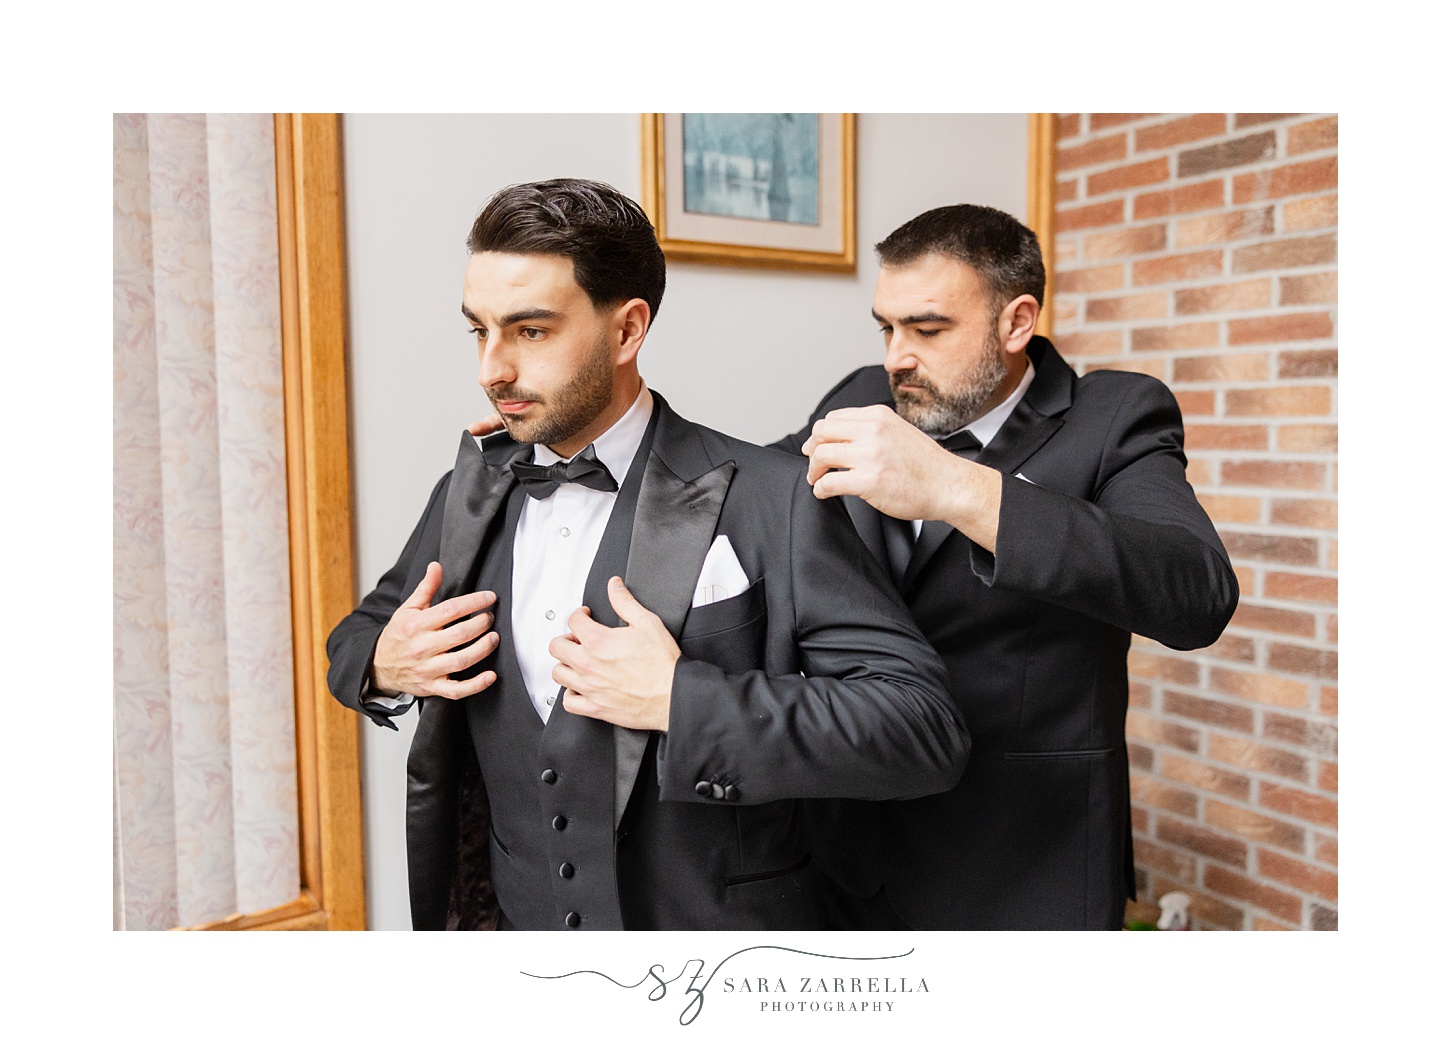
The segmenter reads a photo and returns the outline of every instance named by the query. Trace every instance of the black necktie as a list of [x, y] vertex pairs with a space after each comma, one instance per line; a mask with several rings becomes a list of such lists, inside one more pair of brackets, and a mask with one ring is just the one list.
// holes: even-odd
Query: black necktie
[[539, 465], [518, 460], [511, 464], [511, 469], [527, 494], [536, 499], [544, 499], [550, 496], [563, 484], [573, 483], [604, 492], [617, 492], [618, 485], [607, 467], [596, 456], [592, 443], [570, 461], [561, 460], [549, 465]]

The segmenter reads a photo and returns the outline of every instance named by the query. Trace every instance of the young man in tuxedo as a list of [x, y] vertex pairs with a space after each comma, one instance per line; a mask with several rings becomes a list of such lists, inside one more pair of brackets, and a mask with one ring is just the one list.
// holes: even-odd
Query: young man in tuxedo
[[1078, 377], [1045, 337], [1034, 335], [1046, 278], [1035, 234], [1008, 215], [982, 206], [936, 208], [905, 223], [877, 246], [881, 266], [872, 312], [886, 343], [885, 366], [856, 370], [827, 394], [803, 430], [777, 445], [810, 455], [809, 479], [817, 497], [843, 499], [858, 531], [897, 585], [918, 624], [947, 664], [951, 688], [974, 740], [973, 758], [952, 790], [912, 801], [836, 806], [816, 823], [818, 857], [839, 886], [833, 892], [838, 927], [1118, 929], [1134, 885], [1125, 733], [1128, 687], [1126, 657], [1132, 632], [1184, 650], [1215, 642], [1237, 606], [1238, 584], [1221, 542], [1186, 480], [1181, 415], [1169, 389], [1146, 375], [1105, 370]]
[[665, 289], [665, 260], [639, 206], [605, 184], [560, 180], [508, 187], [487, 203], [470, 232], [462, 311], [478, 344], [479, 379], [507, 430], [478, 444], [465, 432], [454, 470], [440, 481], [397, 563], [331, 635], [329, 685], [338, 700], [381, 723], [419, 702], [421, 715], [409, 756], [408, 841], [410, 896], [415, 927], [583, 928], [757, 929], [821, 927], [816, 867], [804, 826], [804, 798], [907, 798], [948, 789], [962, 773], [968, 742], [941, 665], [838, 503], [817, 500], [804, 480], [805, 461], [735, 440], [682, 419], [641, 381], [636, 361]]

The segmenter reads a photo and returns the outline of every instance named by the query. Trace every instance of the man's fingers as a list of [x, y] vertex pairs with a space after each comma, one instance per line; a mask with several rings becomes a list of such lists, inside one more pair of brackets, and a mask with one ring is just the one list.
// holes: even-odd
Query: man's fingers
[[659, 617], [641, 604], [628, 589], [621, 577], [615, 576], [610, 579], [606, 590], [612, 606], [622, 621], [631, 626], [644, 626], [659, 622]]
[[444, 675], [450, 675], [466, 670], [493, 653], [497, 648], [500, 639], [497, 632], [491, 631], [479, 636], [470, 644], [440, 656], [436, 662]]
[[852, 471], [828, 471], [817, 479], [812, 486], [813, 492], [817, 499], [823, 500], [834, 496], [847, 495], [862, 495], [865, 485], [859, 475]]
[[494, 605], [497, 599], [493, 591], [480, 591], [448, 599], [420, 612], [419, 623], [423, 630], [440, 630], [455, 620], [470, 616]]
[[862, 455], [860, 448], [850, 443], [828, 443], [821, 446], [812, 454], [808, 466], [807, 481], [813, 484], [823, 475], [833, 468], [854, 468], [860, 466]]
[[560, 635], [552, 639], [546, 648], [549, 654], [561, 663], [574, 668], [581, 668], [586, 664], [589, 658], [589, 652], [584, 646], [570, 635]]
[[586, 679], [579, 671], [565, 663], [559, 663], [551, 670], [551, 677], [553, 681], [569, 690], [577, 691], [582, 687], [586, 686]]
[[568, 617], [567, 624], [570, 632], [577, 641], [587, 644], [597, 639], [612, 629], [594, 620], [588, 607], [581, 606]]
[[402, 603], [401, 608], [418, 609], [424, 609], [430, 605], [442, 582], [442, 572], [441, 565], [437, 562], [430, 562], [422, 579], [407, 600]]
[[502, 419], [496, 414], [470, 424], [467, 429], [470, 434], [477, 437], [486, 436], [503, 429], [504, 424]]
[[451, 700], [455, 700], [474, 695], [485, 690], [497, 680], [497, 674], [492, 671], [485, 671], [473, 678], [460, 681], [441, 677], [434, 686], [435, 694]]

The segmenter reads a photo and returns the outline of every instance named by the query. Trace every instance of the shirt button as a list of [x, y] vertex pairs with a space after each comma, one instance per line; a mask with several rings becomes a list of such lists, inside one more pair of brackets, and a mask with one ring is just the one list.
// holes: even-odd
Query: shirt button
[[563, 527], [559, 530], [561, 537], [567, 538], [570, 534], [570, 529], [567, 527]]
[[552, 621], [555, 617], [555, 612], [551, 609], [547, 609], [544, 614], [545, 618]]
[[547, 697], [545, 701], [547, 706], [552, 706], [556, 699], [556, 696], [552, 695]]

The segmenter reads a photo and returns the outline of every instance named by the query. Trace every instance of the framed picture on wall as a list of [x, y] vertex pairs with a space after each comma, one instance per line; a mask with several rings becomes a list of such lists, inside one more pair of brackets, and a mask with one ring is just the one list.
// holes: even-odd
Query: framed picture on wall
[[642, 202], [668, 259], [727, 264], [844, 272], [855, 271], [855, 113], [772, 113], [768, 114], [642, 113]]

